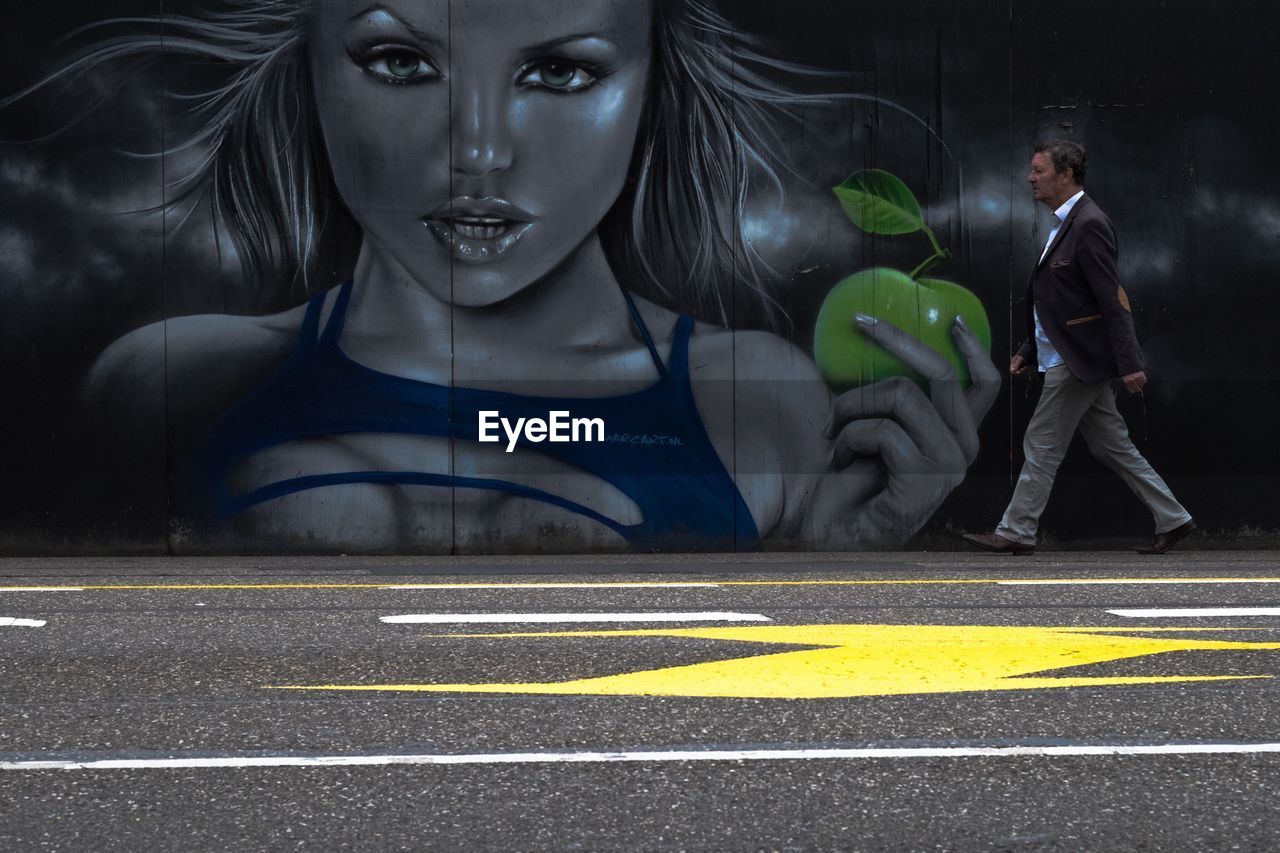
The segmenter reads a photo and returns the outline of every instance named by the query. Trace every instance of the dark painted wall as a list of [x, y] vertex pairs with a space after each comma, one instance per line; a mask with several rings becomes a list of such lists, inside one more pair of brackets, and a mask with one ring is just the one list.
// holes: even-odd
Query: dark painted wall
[[[757, 184], [739, 220], [773, 273], [769, 281], [785, 314], [776, 332], [810, 355], [814, 322], [825, 295], [845, 276], [877, 265], [909, 269], [928, 253], [922, 235], [871, 238], [850, 224], [829, 189], [857, 169], [888, 169], [912, 188], [940, 242], [956, 253], [936, 271], [974, 291], [991, 319], [993, 361], [1002, 369], [1023, 334], [1019, 298], [1047, 233], [1049, 214], [1032, 203], [1024, 178], [1034, 140], [1059, 135], [1088, 145], [1088, 193], [1111, 215], [1120, 239], [1120, 268], [1152, 377], [1144, 397], [1120, 402], [1139, 447], [1208, 532], [1203, 544], [1274, 545], [1280, 514], [1274, 429], [1280, 403], [1276, 380], [1280, 193], [1270, 179], [1268, 143], [1280, 133], [1261, 78], [1280, 27], [1280, 9], [1266, 0], [1212, 6], [1196, 2], [844, 2], [737, 2], [723, 3], [723, 13], [769, 55], [841, 76], [769, 76], [800, 92], [875, 96], [794, 105], [794, 119], [770, 119], [786, 161], [783, 201]], [[233, 401], [269, 374], [279, 359], [246, 363], [231, 394], [220, 387], [219, 359], [179, 358], [190, 324], [153, 326], [158, 339], [94, 398], [90, 371], [114, 340], [167, 318], [232, 314], [269, 317], [350, 276], [360, 248], [360, 228], [338, 198], [308, 290], [298, 279], [254, 284], [244, 276], [225, 236], [215, 239], [207, 204], [142, 214], [174, 197], [166, 186], [202, 149], [146, 160], [122, 152], [164, 150], [196, 124], [179, 102], [160, 99], [161, 85], [192, 91], [222, 79], [219, 65], [170, 56], [158, 64], [109, 63], [43, 89], [0, 110], [0, 260], [0, 369], [6, 389], [4, 489], [0, 491], [0, 553], [201, 550], [588, 550], [757, 546], [722, 495], [730, 536], [679, 535], [635, 544], [543, 506], [524, 514], [510, 502], [470, 507], [473, 490], [434, 488], [448, 497], [414, 521], [413, 500], [379, 514], [387, 487], [366, 486], [371, 516], [347, 531], [317, 510], [328, 537], [278, 521], [213, 523], [189, 510], [189, 453], [213, 416], [186, 417], [201, 395]], [[782, 530], [756, 517], [766, 547], [952, 546], [956, 531], [991, 529], [1008, 499], [1038, 386], [1006, 377], [979, 429], [980, 451], [957, 487], [935, 473], [916, 478], [916, 489], [942, 492], [919, 520], [898, 520], [884, 537], [860, 537], [829, 525]], [[794, 415], [775, 388], [808, 382], [808, 363], [785, 361], [772, 374], [742, 360], [766, 314], [736, 290], [726, 304], [737, 345], [721, 350], [727, 395], [713, 396], [731, 426], [717, 448], [741, 494], [772, 473], [794, 479], [821, 473], [770, 446], [812, 443], [810, 435], [768, 431]], [[1041, 528], [1045, 539], [1083, 545], [1135, 540], [1150, 534], [1146, 510], [1078, 444], [1067, 457]], [[91, 21], [161, 14], [160, 3], [114, 2], [42, 5], [1, 35], [0, 91], [15, 93], [57, 68], [81, 46], [131, 30], [127, 25], [58, 44], [59, 37]], [[618, 383], [572, 384], [540, 373], [575, 326], [565, 322], [565, 339], [537, 343], [528, 368], [501, 366], [524, 394], [597, 396], [635, 389], [633, 352], [619, 355]], [[852, 518], [885, 482], [874, 453], [845, 498]], [[633, 289], [672, 310], [718, 321], [714, 310], [637, 284]], [[445, 473], [466, 474], [471, 443], [460, 439], [445, 454]], [[531, 463], [504, 476], [545, 487], [556, 478]], [[480, 343], [453, 340], [454, 363], [485, 357]], [[391, 336], [406, 376], [419, 348]], [[579, 306], [587, 314], [618, 309], [613, 292]], [[575, 3], [548, 3], [540, 23], [573, 14]], [[480, 6], [453, 0], [454, 21]], [[416, 14], [441, 4], [397, 4]], [[584, 501], [608, 507], [610, 494]]]

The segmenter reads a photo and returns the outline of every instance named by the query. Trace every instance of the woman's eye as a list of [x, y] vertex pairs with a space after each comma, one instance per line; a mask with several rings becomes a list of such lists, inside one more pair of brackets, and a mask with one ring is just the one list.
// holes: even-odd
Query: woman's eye
[[550, 60], [534, 63], [527, 67], [518, 80], [522, 84], [549, 89], [559, 92], [571, 92], [585, 89], [597, 82], [597, 78], [581, 66], [568, 62]]
[[409, 50], [384, 51], [367, 62], [365, 66], [368, 71], [390, 82], [400, 83], [419, 82], [435, 75], [434, 68], [419, 55]]

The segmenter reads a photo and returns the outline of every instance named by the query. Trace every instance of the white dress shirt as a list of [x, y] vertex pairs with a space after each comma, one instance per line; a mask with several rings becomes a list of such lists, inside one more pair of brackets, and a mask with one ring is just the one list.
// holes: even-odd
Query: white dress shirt
[[[1033, 306], [1034, 330], [1038, 368], [1042, 373], [1063, 363], [1063, 359], [1053, 346], [1045, 332], [1039, 318], [1037, 309]], [[1054, 212], [1056, 221], [1047, 238], [1040, 260], [1043, 261], [1045, 255], [1073, 207], [1084, 194], [1082, 189], [1066, 201]]]

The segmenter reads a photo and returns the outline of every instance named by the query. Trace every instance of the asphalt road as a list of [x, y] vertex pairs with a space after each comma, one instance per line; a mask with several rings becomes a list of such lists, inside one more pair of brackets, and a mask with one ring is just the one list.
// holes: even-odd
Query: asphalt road
[[1006, 559], [943, 554], [836, 558], [496, 562], [428, 560], [0, 561], [0, 850], [406, 849], [537, 850], [1275, 850], [1280, 843], [1280, 691], [1280, 560], [1259, 554], [1181, 555], [1164, 560], [1092, 555]]

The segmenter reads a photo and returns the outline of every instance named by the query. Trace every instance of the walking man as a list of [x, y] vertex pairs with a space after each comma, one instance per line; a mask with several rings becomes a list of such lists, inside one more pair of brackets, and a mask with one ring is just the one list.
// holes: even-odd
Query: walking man
[[1094, 456], [1118, 474], [1153, 514], [1156, 534], [1151, 546], [1135, 549], [1144, 554], [1163, 554], [1196, 528], [1195, 522], [1132, 443], [1125, 423], [1117, 410], [1111, 380], [1119, 379], [1130, 394], [1139, 394], [1146, 382], [1145, 364], [1135, 335], [1129, 301], [1117, 278], [1117, 243], [1110, 219], [1083, 191], [1087, 159], [1083, 146], [1064, 140], [1052, 140], [1036, 147], [1028, 178], [1034, 198], [1054, 211], [1057, 220], [1029, 280], [1026, 302], [1027, 329], [1032, 335], [1011, 359], [1010, 373], [1017, 377], [1036, 367], [1044, 376], [1044, 388], [1023, 440], [1025, 461], [1010, 504], [994, 534], [965, 534], [963, 539], [979, 549], [1002, 554], [1033, 554], [1038, 524], [1049, 497], [1056, 473], [1078, 426]]

